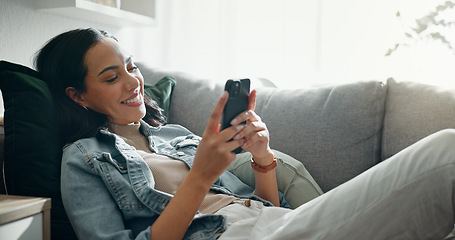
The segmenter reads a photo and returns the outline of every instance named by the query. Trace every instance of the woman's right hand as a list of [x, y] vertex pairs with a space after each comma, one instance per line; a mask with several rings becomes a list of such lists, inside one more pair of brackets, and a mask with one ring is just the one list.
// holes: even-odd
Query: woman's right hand
[[228, 93], [225, 91], [218, 101], [209, 119], [196, 153], [193, 166], [190, 171], [198, 174], [201, 178], [201, 180], [206, 181], [207, 184], [213, 184], [217, 179], [234, 160], [236, 155], [232, 151], [242, 145], [244, 140], [242, 139], [230, 141], [233, 137], [243, 129], [244, 125], [235, 125], [220, 132], [220, 120], [223, 110], [228, 98]]
[[225, 92], [218, 101], [210, 117], [201, 141], [197, 149], [193, 165], [188, 174], [185, 178], [169, 203], [160, 216], [151, 227], [151, 236], [154, 239], [182, 239], [199, 207], [211, 186], [230, 164], [235, 159], [235, 155], [232, 151], [243, 144], [244, 139], [230, 141], [236, 134], [242, 130], [243, 126], [238, 127], [234, 126], [226, 129], [220, 132], [220, 118], [228, 98], [227, 92]]

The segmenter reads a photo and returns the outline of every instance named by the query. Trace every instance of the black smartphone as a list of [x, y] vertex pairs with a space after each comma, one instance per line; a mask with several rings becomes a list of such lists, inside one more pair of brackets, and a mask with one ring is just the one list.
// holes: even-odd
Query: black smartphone
[[[225, 85], [225, 91], [229, 92], [229, 97], [224, 109], [223, 114], [221, 120], [221, 128], [223, 129], [227, 128], [231, 126], [230, 122], [234, 118], [241, 113], [248, 110], [249, 97], [250, 89], [250, 79], [228, 79]], [[240, 147], [234, 150], [235, 153], [239, 153], [243, 150]]]

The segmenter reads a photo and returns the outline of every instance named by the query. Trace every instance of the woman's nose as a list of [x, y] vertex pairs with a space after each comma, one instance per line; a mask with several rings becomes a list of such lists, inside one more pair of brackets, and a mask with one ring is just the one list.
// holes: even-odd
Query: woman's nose
[[133, 76], [130, 74], [128, 74], [126, 78], [126, 87], [128, 91], [137, 89], [140, 85], [140, 80], [134, 76]]

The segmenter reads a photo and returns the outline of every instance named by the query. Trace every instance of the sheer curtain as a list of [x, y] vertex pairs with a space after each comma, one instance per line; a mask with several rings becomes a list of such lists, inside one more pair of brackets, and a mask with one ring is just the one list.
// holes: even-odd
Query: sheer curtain
[[[454, 52], [436, 41], [427, 41], [409, 42], [409, 46], [400, 47], [390, 56], [385, 56], [387, 50], [399, 42], [406, 40], [404, 33], [416, 24], [414, 20], [426, 14], [445, 1], [439, 0], [416, 1], [412, 0], [343, 0], [180, 0], [157, 1], [157, 26], [140, 32], [141, 37], [135, 49], [141, 58], [157, 66], [179, 70], [222, 81], [235, 77], [263, 77], [271, 80], [280, 87], [287, 88], [304, 87], [363, 80], [376, 80], [383, 81], [392, 76], [400, 81], [415, 81], [446, 85], [454, 84], [453, 69], [455, 61]], [[396, 16], [400, 11], [400, 19]]]

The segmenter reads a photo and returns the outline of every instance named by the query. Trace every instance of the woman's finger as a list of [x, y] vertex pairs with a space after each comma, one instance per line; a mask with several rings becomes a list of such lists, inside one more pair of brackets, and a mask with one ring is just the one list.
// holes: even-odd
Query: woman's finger
[[255, 110], [256, 102], [256, 90], [252, 90], [249, 96], [249, 101], [248, 110], [252, 110], [253, 111]]
[[243, 138], [245, 142], [244, 143], [242, 146], [243, 148], [247, 148], [251, 145], [255, 143], [263, 142], [267, 142], [268, 132], [264, 130], [262, 131], [256, 132], [252, 134], [251, 134], [247, 137]]
[[248, 139], [252, 136], [258, 132], [260, 132], [266, 130], [266, 126], [265, 123], [261, 122], [250, 122], [245, 128], [233, 137], [234, 141], [235, 140], [243, 138]]
[[[239, 134], [247, 125], [243, 124], [238, 124], [240, 125], [234, 125], [230, 127], [223, 130], [219, 135], [221, 141], [223, 142], [227, 142], [229, 141]], [[237, 140], [239, 139], [234, 139]]]
[[231, 121], [231, 125], [234, 125], [239, 124], [245, 122], [261, 122], [261, 118], [253, 111], [252, 110], [248, 110], [248, 111], [242, 113], [237, 116]]
[[207, 134], [218, 133], [220, 129], [219, 122], [220, 124], [220, 119], [225, 105], [228, 99], [228, 93], [225, 91], [219, 99], [208, 121], [204, 134], [205, 135]]
[[245, 139], [238, 139], [236, 140], [232, 140], [226, 143], [226, 149], [231, 152], [245, 144]]

